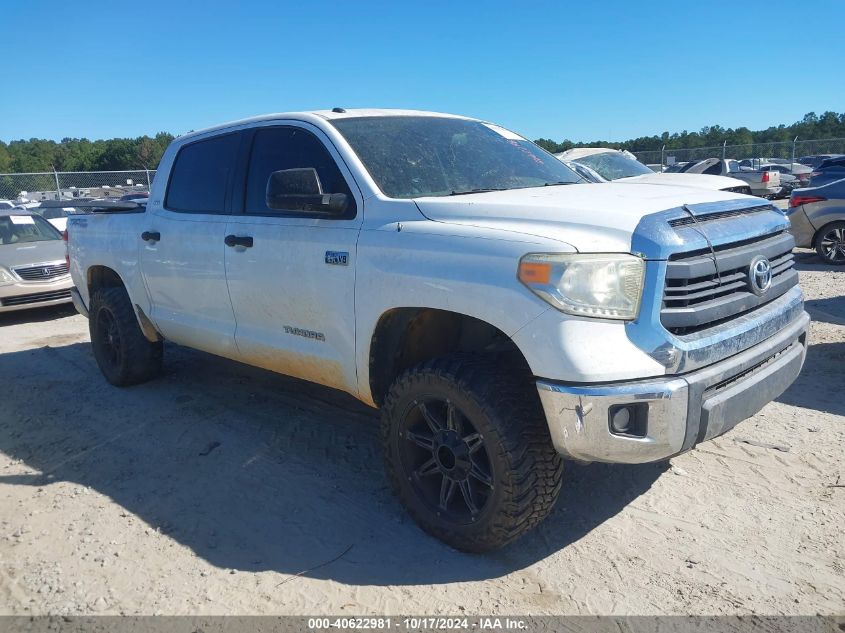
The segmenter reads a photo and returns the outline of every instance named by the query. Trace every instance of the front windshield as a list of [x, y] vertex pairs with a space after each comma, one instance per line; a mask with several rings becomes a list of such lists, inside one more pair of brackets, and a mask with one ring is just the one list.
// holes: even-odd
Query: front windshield
[[39, 216], [31, 215], [2, 215], [0, 219], [0, 246], [61, 239], [61, 234], [48, 222]]
[[471, 120], [428, 116], [387, 116], [337, 119], [331, 122], [347, 140], [384, 194], [394, 198], [453, 195], [478, 191], [501, 190], [583, 182], [581, 178], [557, 159], [534, 144], [499, 127]]
[[608, 180], [615, 180], [621, 178], [637, 176], [647, 174], [653, 174], [653, 171], [638, 161], [630, 158], [618, 152], [603, 152], [578, 158], [576, 161], [590, 167], [604, 178]]

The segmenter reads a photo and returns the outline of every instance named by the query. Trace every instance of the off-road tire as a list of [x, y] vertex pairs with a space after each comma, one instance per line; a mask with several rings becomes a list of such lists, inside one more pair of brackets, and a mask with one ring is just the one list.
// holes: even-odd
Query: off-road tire
[[[406, 371], [395, 380], [389, 391], [382, 409], [382, 438], [387, 475], [394, 491], [414, 519], [425, 531], [459, 550], [478, 553], [497, 549], [518, 538], [540, 523], [552, 510], [561, 488], [562, 460], [554, 449], [536, 389], [529, 372], [518, 368], [525, 364], [495, 356], [462, 354], [425, 362]], [[467, 525], [446, 520], [426, 502], [403, 463], [401, 443], [409, 440], [402, 436], [403, 420], [421, 399], [443, 398], [452, 403], [484, 439], [488, 469], [494, 483], [482, 511]]]
[[823, 243], [826, 239], [837, 238], [844, 247], [845, 245], [845, 222], [841, 221], [837, 221], [829, 224], [820, 229], [815, 237], [814, 246], [819, 257], [827, 264], [840, 265], [845, 265], [845, 254], [839, 250], [835, 251], [832, 258], [828, 253]]
[[162, 366], [163, 348], [162, 342], [151, 342], [144, 335], [138, 323], [137, 318], [126, 290], [121, 287], [107, 287], [96, 290], [93, 294], [89, 312], [89, 331], [96, 362], [108, 382], [116, 386], [127, 386], [148, 381], [159, 374]]

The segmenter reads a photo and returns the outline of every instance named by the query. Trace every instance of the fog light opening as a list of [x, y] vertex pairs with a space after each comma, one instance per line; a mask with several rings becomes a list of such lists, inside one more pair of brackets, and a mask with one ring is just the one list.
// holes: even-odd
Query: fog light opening
[[617, 405], [610, 407], [608, 412], [610, 433], [630, 437], [645, 437], [647, 431], [648, 403], [633, 403], [631, 404]]
[[614, 431], [614, 432], [623, 434], [628, 432], [632, 417], [630, 408], [626, 406], [618, 407], [611, 415], [611, 427]]

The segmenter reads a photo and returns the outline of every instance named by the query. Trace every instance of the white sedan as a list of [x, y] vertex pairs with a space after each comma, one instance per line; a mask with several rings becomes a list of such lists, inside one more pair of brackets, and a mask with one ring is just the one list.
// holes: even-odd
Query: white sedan
[[561, 160], [584, 165], [600, 175], [605, 180], [634, 183], [658, 184], [695, 187], [746, 194], [752, 194], [748, 184], [741, 180], [730, 177], [680, 173], [656, 173], [640, 162], [628, 152], [607, 148], [575, 148], [554, 155]]

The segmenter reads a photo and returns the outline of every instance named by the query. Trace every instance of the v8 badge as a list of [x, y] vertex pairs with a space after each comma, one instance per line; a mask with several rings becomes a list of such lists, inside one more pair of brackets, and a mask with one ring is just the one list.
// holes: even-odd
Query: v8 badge
[[325, 264], [347, 266], [348, 264], [349, 254], [348, 252], [330, 251], [326, 251], [325, 256]]

